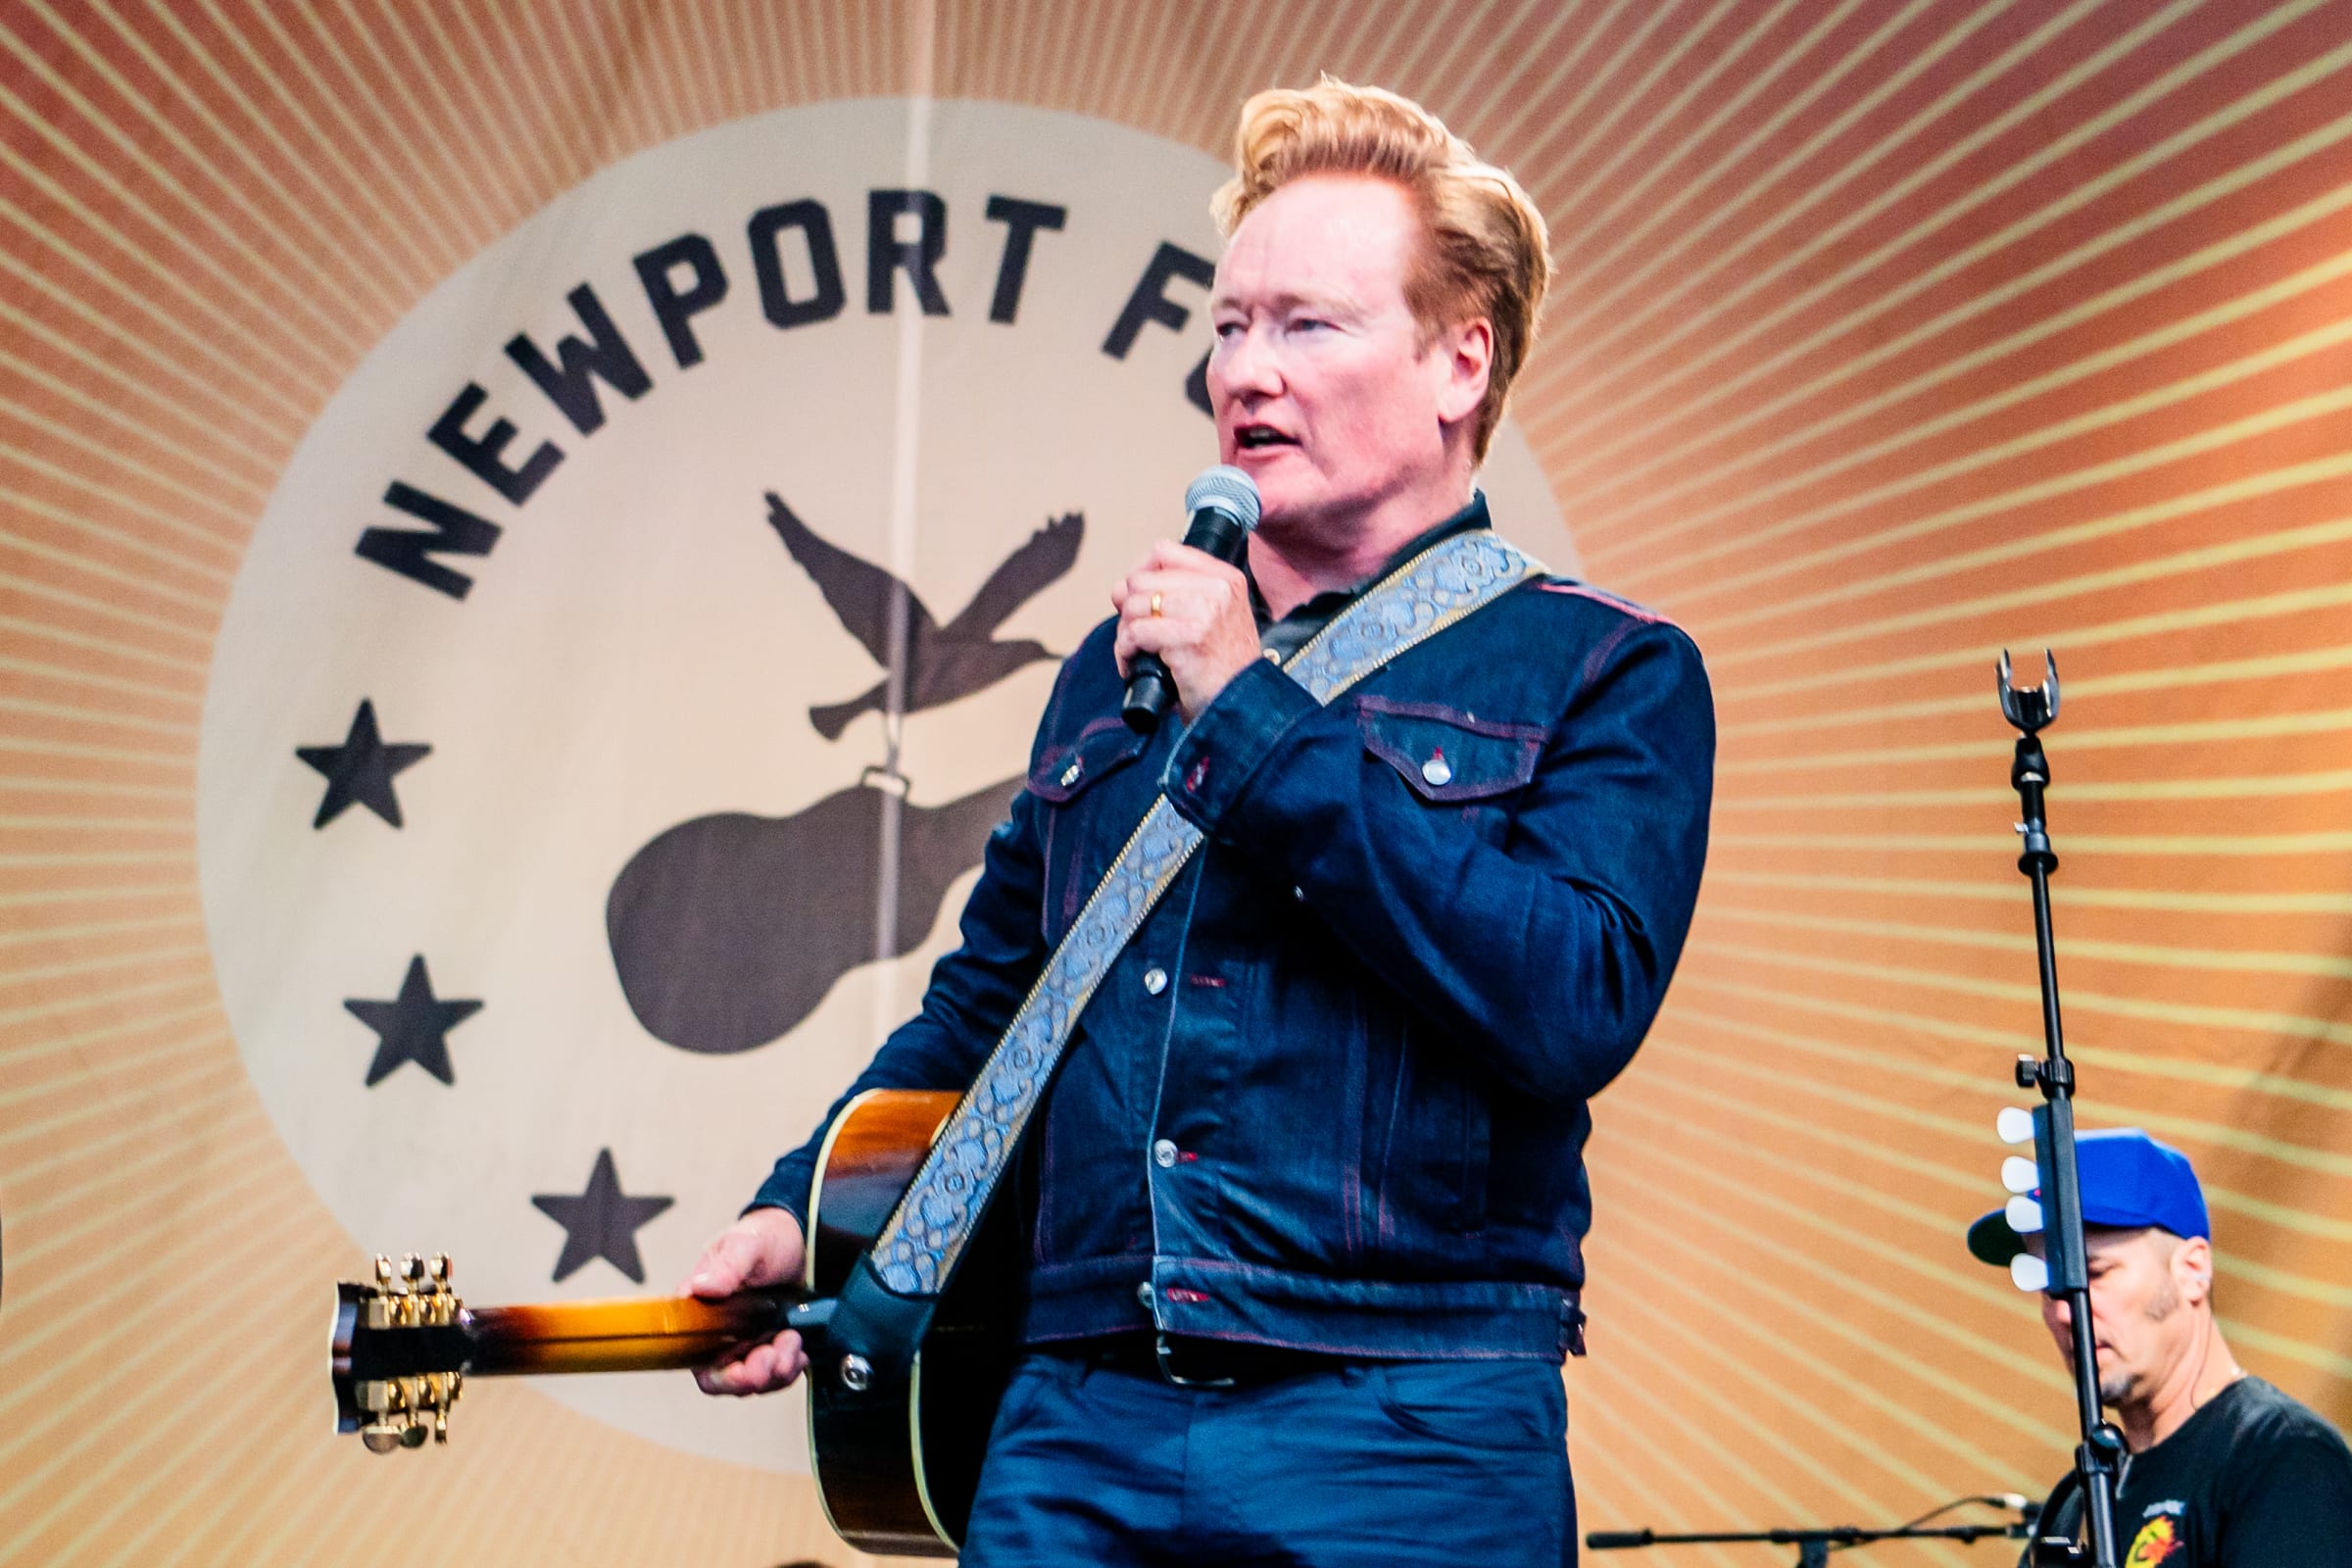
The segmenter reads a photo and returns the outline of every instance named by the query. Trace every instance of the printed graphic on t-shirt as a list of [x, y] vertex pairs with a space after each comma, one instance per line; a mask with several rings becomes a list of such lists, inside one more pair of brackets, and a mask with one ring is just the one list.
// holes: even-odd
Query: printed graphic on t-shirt
[[[2171, 1560], [2186, 1548], [2177, 1520], [2168, 1513], [2158, 1513], [2144, 1524], [2134, 1539], [2124, 1562], [2124, 1568], [2149, 1568]], [[2180, 1505], [2176, 1503], [2171, 1506], [2177, 1510]]]

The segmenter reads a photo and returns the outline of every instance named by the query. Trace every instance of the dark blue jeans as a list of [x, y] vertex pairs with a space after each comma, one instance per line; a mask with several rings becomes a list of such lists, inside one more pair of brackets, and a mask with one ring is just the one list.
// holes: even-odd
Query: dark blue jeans
[[966, 1568], [1039, 1568], [1043, 1565], [1258, 1565], [1287, 1568], [1417, 1564], [1558, 1568], [1576, 1561], [1575, 1512], [1565, 1445], [1566, 1401], [1559, 1368], [1537, 1360], [1356, 1363], [1230, 1392], [1177, 1388], [1146, 1375], [1033, 1353], [1016, 1370], [994, 1429], [961, 1559]]

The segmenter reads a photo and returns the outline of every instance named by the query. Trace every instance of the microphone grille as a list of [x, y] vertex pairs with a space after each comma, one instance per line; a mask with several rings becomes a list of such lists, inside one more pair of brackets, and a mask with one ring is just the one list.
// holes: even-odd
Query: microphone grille
[[1258, 523], [1261, 508], [1259, 493], [1252, 478], [1238, 466], [1219, 465], [1203, 470], [1188, 487], [1185, 498], [1185, 508], [1188, 514], [1212, 507], [1230, 514], [1248, 530], [1253, 530]]

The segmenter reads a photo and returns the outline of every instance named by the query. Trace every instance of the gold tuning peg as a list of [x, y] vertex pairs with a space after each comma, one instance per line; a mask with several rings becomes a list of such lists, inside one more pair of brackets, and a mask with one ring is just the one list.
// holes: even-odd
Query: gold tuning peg
[[422, 1374], [364, 1383], [357, 1388], [358, 1405], [376, 1418], [360, 1428], [364, 1446], [372, 1453], [386, 1453], [402, 1447], [416, 1448], [428, 1442], [448, 1442], [448, 1417], [462, 1391], [463, 1376], [455, 1372]]
[[360, 1434], [365, 1446], [370, 1453], [389, 1453], [406, 1445], [406, 1434], [411, 1423], [405, 1405], [405, 1391], [400, 1380], [363, 1382], [356, 1391], [359, 1406], [375, 1417], [361, 1428]]
[[374, 1283], [368, 1297], [359, 1303], [360, 1321], [368, 1329], [375, 1330], [448, 1325], [456, 1322], [463, 1306], [452, 1286], [453, 1265], [448, 1254], [405, 1254], [396, 1262], [389, 1254], [376, 1254], [373, 1260]]

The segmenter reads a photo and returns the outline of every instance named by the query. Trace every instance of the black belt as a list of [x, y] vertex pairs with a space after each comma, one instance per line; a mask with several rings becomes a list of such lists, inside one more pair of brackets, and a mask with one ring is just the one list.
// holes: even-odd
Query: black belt
[[1255, 1387], [1295, 1377], [1332, 1371], [1350, 1363], [1348, 1357], [1288, 1348], [1180, 1335], [1138, 1333], [1037, 1346], [1035, 1349], [1096, 1368], [1153, 1378], [1178, 1386], [1216, 1389]]

